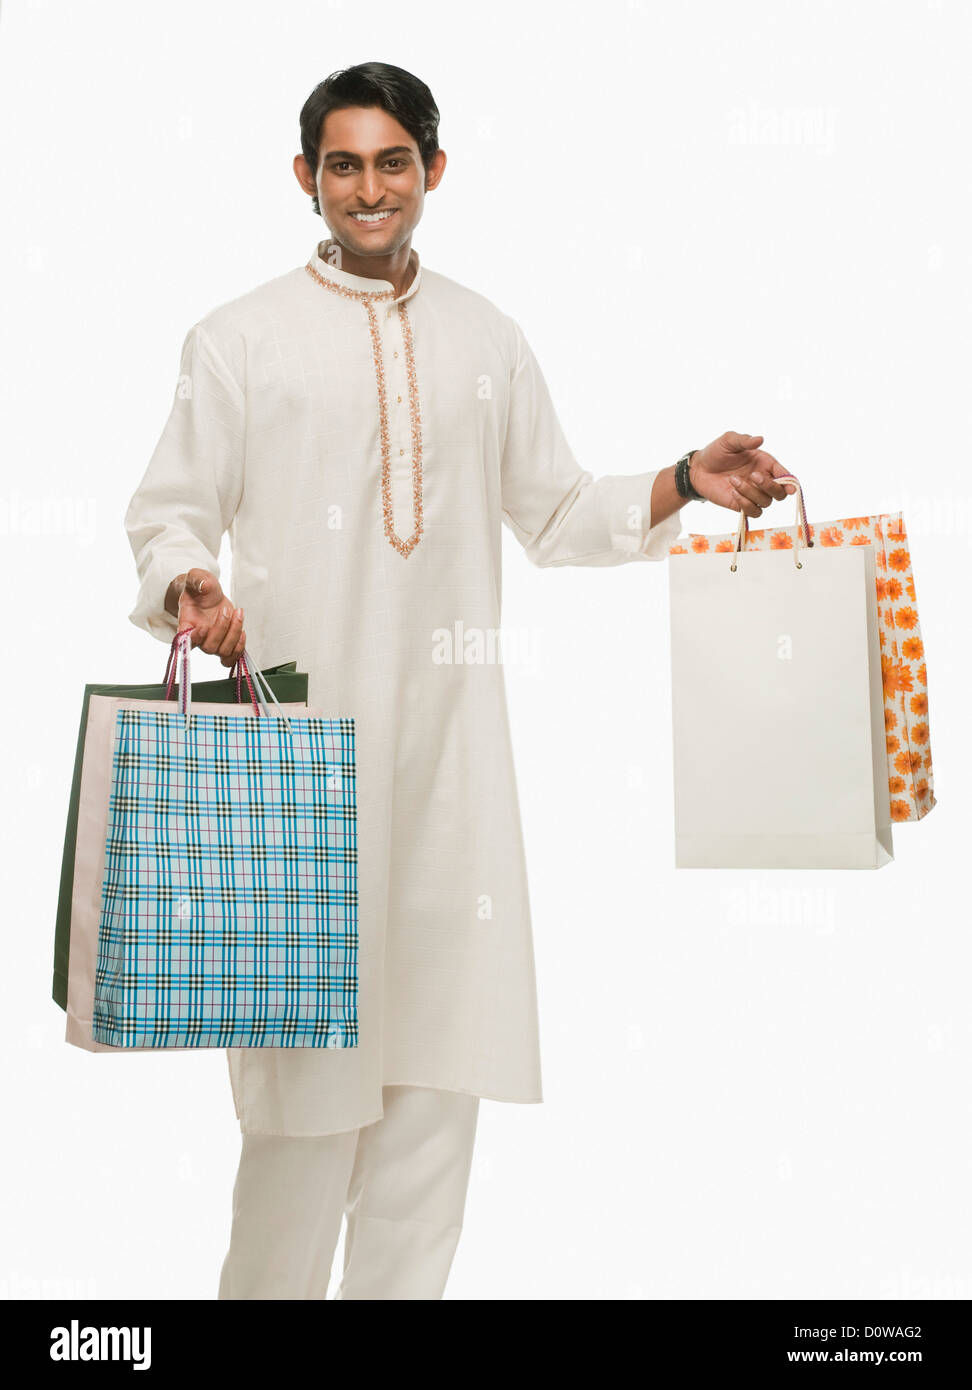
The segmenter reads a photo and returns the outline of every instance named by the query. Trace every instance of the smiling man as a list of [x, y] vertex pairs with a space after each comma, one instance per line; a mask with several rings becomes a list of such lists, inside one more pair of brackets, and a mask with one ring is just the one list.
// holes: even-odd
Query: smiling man
[[[342, 1218], [348, 1217], [341, 1299], [441, 1299], [462, 1225], [480, 1098], [528, 1104], [542, 1101], [534, 961], [526, 877], [502, 668], [497, 660], [443, 662], [435, 641], [442, 630], [493, 633], [500, 626], [501, 528], [505, 522], [534, 564], [604, 566], [664, 559], [680, 530], [679, 507], [694, 496], [755, 516], [785, 492], [779, 463], [760, 449], [762, 438], [730, 432], [675, 464], [639, 474], [595, 476], [579, 467], [564, 437], [540, 368], [517, 321], [478, 293], [420, 264], [411, 237], [447, 166], [436, 137], [439, 115], [427, 85], [398, 67], [372, 62], [331, 75], [303, 106], [296, 180], [330, 231], [303, 264], [208, 314], [187, 333], [172, 413], [125, 518], [141, 584], [131, 621], [169, 643], [178, 628], [193, 627], [192, 642], [231, 666], [246, 645], [263, 667], [291, 659], [309, 673], [311, 706], [356, 720], [359, 902], [358, 1043], [350, 1048], [230, 1049], [229, 1072], [243, 1142], [219, 1297], [324, 1299]], [[233, 546], [233, 602], [218, 582], [220, 540], [228, 529]]]

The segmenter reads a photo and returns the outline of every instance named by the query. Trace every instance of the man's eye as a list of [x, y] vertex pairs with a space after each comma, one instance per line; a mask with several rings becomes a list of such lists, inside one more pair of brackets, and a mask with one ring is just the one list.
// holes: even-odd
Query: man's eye
[[[336, 171], [346, 167], [351, 167], [349, 161], [337, 161], [330, 167]], [[396, 164], [404, 167], [406, 161], [396, 157], [386, 161], [387, 165]]]

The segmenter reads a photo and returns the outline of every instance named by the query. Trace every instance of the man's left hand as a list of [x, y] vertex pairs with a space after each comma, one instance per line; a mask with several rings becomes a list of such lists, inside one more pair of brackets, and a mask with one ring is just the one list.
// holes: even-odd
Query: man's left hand
[[763, 436], [752, 436], [730, 431], [696, 452], [689, 465], [689, 478], [695, 489], [705, 498], [730, 509], [744, 512], [749, 517], [760, 517], [763, 508], [795, 491], [795, 484], [776, 482], [776, 477], [790, 472], [770, 454], [762, 449]]

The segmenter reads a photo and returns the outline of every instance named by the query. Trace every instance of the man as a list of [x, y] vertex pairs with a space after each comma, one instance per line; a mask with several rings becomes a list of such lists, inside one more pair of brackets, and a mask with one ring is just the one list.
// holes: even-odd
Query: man
[[[302, 265], [208, 314], [187, 333], [173, 412], [125, 517], [142, 587], [131, 620], [163, 640], [190, 626], [194, 643], [231, 666], [246, 645], [261, 667], [292, 659], [309, 674], [312, 707], [356, 719], [359, 871], [359, 1042], [349, 1048], [235, 1049], [226, 1054], [243, 1142], [221, 1298], [324, 1298], [342, 1216], [348, 1216], [341, 1298], [441, 1299], [460, 1232], [480, 1099], [542, 1102], [533, 950], [522, 843], [501, 665], [481, 653], [500, 625], [501, 525], [507, 523], [535, 565], [608, 565], [665, 558], [680, 529], [678, 509], [695, 495], [754, 517], [786, 488], [774, 478], [785, 471], [755, 437], [728, 433], [677, 465], [638, 475], [592, 478], [571, 455], [535, 357], [517, 322], [477, 293], [420, 265], [410, 242], [428, 192], [440, 185], [447, 159], [437, 142], [438, 110], [426, 85], [400, 68], [372, 62], [330, 76], [303, 105], [296, 179], [332, 233]], [[443, 661], [441, 636], [460, 624], [481, 654]], [[232, 542], [234, 602], [219, 585], [218, 552], [226, 529]]]

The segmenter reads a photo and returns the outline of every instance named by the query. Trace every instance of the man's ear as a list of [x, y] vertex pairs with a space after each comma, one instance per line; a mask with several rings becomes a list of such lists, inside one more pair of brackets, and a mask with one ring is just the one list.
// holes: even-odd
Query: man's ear
[[429, 191], [437, 187], [443, 175], [446, 163], [446, 152], [440, 148], [433, 158], [426, 174], [425, 189]]
[[294, 157], [293, 168], [297, 180], [304, 192], [311, 196], [315, 196], [317, 192], [316, 179], [303, 154], [299, 154]]

